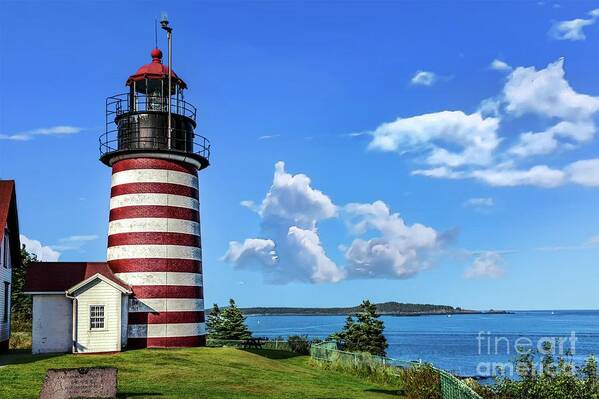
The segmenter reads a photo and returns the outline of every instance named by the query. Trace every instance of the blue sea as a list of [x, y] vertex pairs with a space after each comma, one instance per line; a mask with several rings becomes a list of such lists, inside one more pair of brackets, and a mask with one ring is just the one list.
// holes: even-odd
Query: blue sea
[[[463, 376], [475, 376], [482, 377], [492, 375], [498, 366], [507, 366], [507, 373], [512, 375], [508, 365], [514, 363], [517, 348], [542, 348], [542, 342], [548, 340], [553, 341], [557, 354], [571, 352], [570, 359], [579, 364], [591, 354], [599, 355], [599, 310], [557, 311], [518, 311], [511, 314], [475, 315], [444, 315], [405, 317], [385, 316], [381, 317], [385, 324], [385, 334], [389, 344], [387, 353], [389, 357], [402, 360], [421, 360]], [[311, 338], [325, 338], [330, 334], [341, 329], [346, 316], [249, 316], [247, 322], [254, 335], [272, 338], [294, 335], [305, 335]]]

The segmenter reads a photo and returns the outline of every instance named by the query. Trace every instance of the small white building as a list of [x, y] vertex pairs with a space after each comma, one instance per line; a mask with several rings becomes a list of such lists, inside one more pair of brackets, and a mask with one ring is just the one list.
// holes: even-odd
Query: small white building
[[36, 262], [29, 266], [27, 273], [25, 293], [33, 296], [32, 349], [33, 354], [65, 352], [81, 353], [114, 352], [123, 350], [127, 345], [128, 305], [132, 288], [116, 277], [106, 263], [84, 262]]
[[16, 200], [15, 185], [14, 181], [0, 180], [0, 353], [9, 349], [11, 313], [12, 273], [12, 268], [20, 263], [20, 244]]

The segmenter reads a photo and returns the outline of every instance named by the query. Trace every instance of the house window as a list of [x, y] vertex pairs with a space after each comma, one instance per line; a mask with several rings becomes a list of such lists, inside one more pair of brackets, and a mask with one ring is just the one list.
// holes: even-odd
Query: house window
[[4, 282], [4, 291], [3, 312], [3, 316], [2, 320], [4, 323], [8, 322], [9, 310], [9, 305], [10, 283], [8, 282]]
[[91, 305], [90, 308], [90, 329], [103, 329], [105, 320], [104, 305]]

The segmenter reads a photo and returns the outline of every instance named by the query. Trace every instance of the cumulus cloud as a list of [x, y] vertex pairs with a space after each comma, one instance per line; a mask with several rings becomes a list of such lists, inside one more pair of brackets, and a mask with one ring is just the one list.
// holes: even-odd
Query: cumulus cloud
[[[492, 117], [485, 118], [479, 113], [466, 114], [461, 111], [444, 111], [435, 113], [425, 114], [407, 118], [399, 118], [392, 122], [381, 124], [372, 134], [373, 138], [368, 147], [375, 150], [401, 152], [415, 150], [428, 150], [427, 163], [434, 165], [444, 165], [452, 167], [470, 164], [486, 165], [492, 161], [492, 154], [500, 141], [497, 136], [497, 131], [499, 127], [499, 119]], [[447, 143], [461, 147], [462, 151], [457, 153], [438, 146], [443, 143]]]
[[[256, 269], [263, 272], [267, 281], [278, 284], [296, 281], [314, 283], [337, 282], [349, 278], [407, 278], [430, 266], [428, 254], [443, 245], [443, 237], [432, 228], [419, 224], [407, 225], [398, 213], [392, 213], [383, 201], [365, 204], [354, 203], [339, 207], [324, 193], [312, 187], [310, 178], [302, 174], [293, 175], [286, 172], [284, 162], [276, 162], [273, 182], [261, 204], [257, 205], [250, 201], [242, 201], [243, 205], [260, 215], [263, 238], [249, 238], [242, 242], [232, 241], [222, 259], [240, 268]], [[356, 237], [350, 245], [343, 246], [346, 266], [337, 265], [326, 253], [318, 231], [318, 224], [321, 220], [343, 217], [352, 235]]]
[[435, 73], [428, 71], [424, 71], [419, 70], [415, 74], [411, 79], [411, 85], [431, 86], [437, 81], [437, 77]]
[[505, 62], [501, 60], [497, 59], [494, 59], [491, 63], [489, 67], [494, 70], [501, 71], [511, 71], [512, 67]]
[[242, 205], [253, 210], [260, 216], [262, 233], [269, 239], [247, 239], [242, 243], [231, 241], [223, 259], [240, 267], [252, 267], [263, 271], [269, 282], [276, 283], [285, 283], [293, 281], [312, 282], [336, 282], [344, 278], [344, 273], [327, 255], [318, 237], [317, 222], [337, 216], [337, 208], [328, 196], [311, 186], [311, 179], [303, 174], [292, 175], [286, 172], [284, 161], [275, 163], [275, 171], [272, 184], [264, 199], [258, 206], [251, 201], [242, 201]]
[[582, 160], [574, 162], [566, 167], [566, 173], [568, 174], [570, 181], [584, 186], [599, 187], [599, 158], [595, 158], [597, 159]]
[[375, 234], [374, 238], [368, 239], [356, 238], [346, 250], [347, 271], [349, 278], [366, 278], [379, 277], [408, 278], [420, 271], [430, 266], [425, 253], [440, 246], [439, 234], [432, 228], [419, 224], [407, 225], [398, 213], [391, 213], [389, 208], [382, 200], [369, 204], [352, 203], [345, 206], [345, 211], [349, 216], [350, 229], [356, 234], [363, 234], [371, 231]]
[[[578, 143], [586, 142], [591, 140], [596, 132], [596, 128], [594, 124], [588, 121], [582, 122], [576, 122], [562, 121], [542, 132], [528, 132], [520, 134], [518, 142], [509, 149], [508, 153], [521, 157], [551, 153], [564, 144], [571, 146], [571, 141]], [[570, 139], [565, 143], [557, 140], [560, 138]]]
[[464, 276], [469, 279], [482, 278], [501, 278], [505, 273], [504, 269], [499, 265], [502, 261], [502, 257], [500, 253], [491, 251], [487, 251], [480, 254], [475, 258], [471, 266], [465, 271]]
[[51, 262], [58, 261], [61, 253], [53, 249], [52, 247], [43, 245], [40, 241], [29, 238], [21, 234], [20, 237], [21, 244], [25, 246], [27, 251], [37, 256], [38, 261]]
[[[411, 175], [443, 179], [474, 179], [493, 186], [513, 186], [526, 185], [549, 188], [571, 183], [589, 186], [596, 186], [595, 164], [590, 160], [574, 162], [570, 165], [555, 166], [542, 163], [523, 166], [518, 164], [531, 157], [546, 155], [559, 150], [573, 150], [594, 139], [597, 129], [594, 118], [599, 112], [599, 97], [576, 92], [565, 78], [564, 60], [560, 59], [541, 69], [533, 67], [519, 67], [513, 68], [497, 59], [492, 64], [493, 69], [510, 70], [503, 88], [498, 95], [487, 98], [480, 103], [476, 112], [468, 114], [462, 111], [443, 111], [401, 118], [379, 125], [370, 135], [369, 149], [415, 155], [415, 160], [429, 166], [412, 169]], [[523, 116], [534, 117], [540, 122], [548, 126], [543, 129], [522, 132], [513, 139], [508, 135], [501, 137], [502, 120], [507, 119], [510, 127], [512, 120]]]
[[223, 259], [228, 262], [235, 263], [241, 267], [248, 266], [257, 263], [267, 266], [272, 266], [276, 264], [278, 259], [275, 249], [275, 244], [272, 240], [268, 239], [250, 238], [241, 243], [233, 241], [229, 243], [229, 248]]
[[518, 116], [527, 113], [531, 113], [549, 117], [555, 117], [570, 120], [587, 120], [599, 110], [599, 98], [584, 94], [577, 93], [569, 84], [565, 78], [564, 63], [563, 58], [548, 65], [545, 69], [537, 70], [533, 67], [518, 67], [511, 73], [505, 86], [503, 92], [506, 103], [506, 110]]
[[599, 16], [599, 9], [595, 9], [588, 12], [589, 18], [577, 18], [570, 20], [558, 21], [553, 24], [549, 32], [550, 37], [557, 40], [563, 40], [578, 41], [585, 40], [586, 36], [583, 30], [586, 27], [594, 24]]
[[82, 131], [83, 129], [79, 127], [64, 125], [60, 125], [58, 126], [42, 128], [35, 129], [13, 134], [0, 134], [0, 140], [23, 141], [28, 141], [32, 139], [36, 136], [63, 135], [69, 135], [78, 133]]

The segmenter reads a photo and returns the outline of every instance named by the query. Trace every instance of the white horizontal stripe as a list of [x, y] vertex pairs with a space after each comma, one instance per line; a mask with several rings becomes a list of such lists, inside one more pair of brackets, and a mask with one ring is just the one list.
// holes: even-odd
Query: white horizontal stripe
[[140, 312], [150, 312], [183, 311], [204, 311], [204, 303], [203, 299], [172, 298], [155, 298], [147, 299], [129, 298], [129, 312], [133, 313]]
[[201, 260], [202, 256], [201, 248], [196, 247], [173, 245], [123, 245], [121, 246], [116, 246], [108, 247], [107, 256], [108, 261], [122, 259], [155, 258], [182, 259]]
[[198, 222], [177, 219], [161, 218], [131, 218], [112, 221], [109, 224], [109, 235], [121, 233], [142, 232], [169, 232], [200, 235], [200, 227]]
[[188, 173], [161, 169], [132, 169], [112, 174], [112, 186], [116, 186], [121, 184], [134, 183], [169, 183], [182, 185], [198, 189], [198, 181], [197, 177]]
[[126, 194], [113, 197], [110, 200], [110, 209], [120, 208], [126, 206], [170, 206], [194, 209], [195, 210], [199, 210], [199, 202], [194, 198], [184, 196], [169, 194], [142, 193], [140, 194]]
[[172, 337], [183, 337], [190, 336], [205, 335], [206, 328], [205, 327], [205, 323], [171, 323], [167, 324], [134, 324], [128, 326], [128, 338], [149, 338]]
[[131, 273], [115, 273], [116, 276], [128, 284], [134, 286], [170, 285], [175, 286], [202, 286], [202, 274], [198, 273], [172, 272], [133, 272]]

